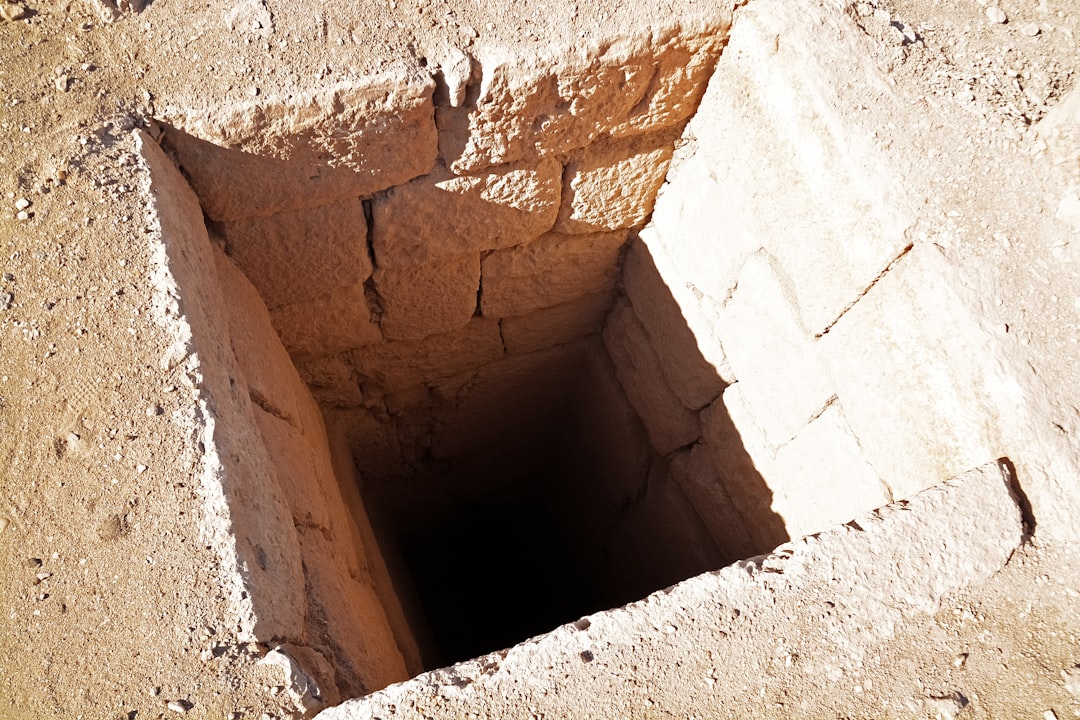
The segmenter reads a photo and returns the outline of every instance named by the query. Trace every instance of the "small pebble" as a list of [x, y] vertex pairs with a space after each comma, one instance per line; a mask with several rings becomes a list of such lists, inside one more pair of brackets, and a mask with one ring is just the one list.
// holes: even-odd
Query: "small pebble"
[[1034, 37], [1039, 35], [1041, 31], [1040, 27], [1036, 23], [1032, 23], [1027, 25], [1023, 29], [1023, 33], [1030, 37]]
[[147, 416], [157, 416], [163, 414], [164, 410], [160, 405], [152, 405], [146, 409]]
[[9, 525], [9, 521], [6, 518], [0, 517], [0, 533], [3, 533]]
[[168, 709], [174, 712], [182, 714], [186, 713], [188, 711], [190, 703], [186, 701], [172, 701], [167, 704]]
[[9, 273], [4, 273], [3, 276], [3, 280], [9, 282], [11, 282], [15, 280], [15, 278], [13, 274]]
[[1074, 697], [1080, 700], [1080, 666], [1076, 666], [1060, 672], [1063, 679], [1065, 690]]
[[27, 17], [28, 13], [27, 7], [18, 3], [12, 3], [0, 2], [0, 16], [7, 21], [15, 21]]
[[1058, 720], [1056, 713], [1051, 709], [1047, 709], [1043, 713], [1044, 720]]
[[18, 210], [24, 210], [29, 207], [30, 207], [31, 203], [27, 198], [19, 198], [15, 203], [15, 208]]
[[0, 309], [6, 310], [10, 308], [15, 296], [11, 293], [0, 293]]
[[17, 212], [16, 217], [17, 220], [24, 221], [29, 219], [29, 214], [24, 210], [20, 210], [22, 211]]
[[64, 74], [57, 77], [54, 81], [54, 85], [58, 91], [63, 92], [67, 92], [69, 88], [69, 79], [68, 75]]
[[1000, 7], [994, 6], [986, 7], [985, 13], [988, 19], [992, 22], [998, 24], [1005, 24], [1008, 18], [1005, 12]]

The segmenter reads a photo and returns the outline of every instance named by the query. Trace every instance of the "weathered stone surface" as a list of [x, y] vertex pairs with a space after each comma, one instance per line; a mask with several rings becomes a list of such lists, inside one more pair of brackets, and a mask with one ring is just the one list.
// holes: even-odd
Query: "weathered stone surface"
[[[896, 103], [884, 76], [852, 37], [822, 47], [797, 15], [748, 6], [741, 15], [698, 111], [686, 130], [688, 156], [678, 161], [653, 215], [657, 229], [682, 276], [705, 294], [721, 300], [732, 285], [745, 256], [762, 246], [778, 258], [791, 280], [803, 324], [811, 334], [819, 333], [840, 315], [909, 244], [906, 235], [916, 204], [874, 135]], [[857, 77], [868, 87], [880, 88], [881, 107], [875, 109], [876, 122], [860, 123], [861, 116], [844, 112], [849, 79], [840, 80], [831, 67], [839, 62], [849, 65], [845, 78]], [[775, 37], [801, 38], [798, 42], [776, 44]]]
[[707, 449], [700, 443], [689, 450], [677, 453], [671, 459], [670, 467], [672, 478], [679, 486], [706, 528], [725, 563], [752, 556], [760, 550], [754, 544], [741, 515], [724, 487], [724, 483], [714, 467], [712, 458]]
[[607, 231], [641, 227], [652, 212], [657, 192], [663, 183], [672, 154], [674, 139], [669, 132], [655, 136], [640, 136], [593, 144], [574, 156], [566, 165], [560, 211], [555, 227], [558, 232], [573, 233]]
[[389, 476], [400, 471], [401, 453], [395, 429], [388, 416], [363, 407], [349, 408], [327, 408], [324, 412], [329, 433], [344, 433], [356, 466], [360, 474], [362, 484]]
[[740, 385], [743, 398], [770, 443], [775, 447], [788, 440], [818, 412], [833, 394], [832, 386], [824, 368], [817, 360], [813, 341], [800, 325], [797, 310], [789, 299], [789, 287], [767, 255], [760, 253], [750, 257], [738, 277], [738, 287], [718, 318], [718, 325], [729, 364]]
[[357, 406], [363, 402], [363, 396], [352, 368], [347, 362], [343, 354], [323, 357], [301, 359], [296, 362], [297, 371], [320, 405], [343, 407]]
[[562, 168], [556, 160], [548, 159], [530, 164], [520, 163], [496, 168], [470, 175], [454, 175], [441, 166], [429, 175], [393, 189], [373, 204], [373, 244], [377, 265], [397, 269], [436, 262], [450, 258], [527, 243], [551, 228], [558, 213]]
[[998, 398], [1020, 392], [990, 333], [986, 331], [960, 293], [961, 282], [940, 251], [935, 246], [918, 244], [820, 340], [821, 356], [830, 373], [846, 415], [869, 458], [897, 498], [907, 497], [921, 489], [915, 478], [925, 483], [1006, 453], [998, 423], [1002, 415]]
[[463, 172], [540, 155], [554, 155], [583, 147], [599, 136], [639, 134], [677, 124], [692, 115], [721, 49], [730, 21], [730, 11], [720, 8], [714, 18], [655, 29], [651, 35], [626, 35], [600, 47], [564, 48], [544, 58], [525, 58], [489, 51], [480, 57], [484, 79], [475, 109], [467, 115], [448, 113], [440, 116], [440, 149], [455, 171]]
[[712, 462], [713, 469], [742, 519], [755, 552], [760, 553], [791, 538], [784, 521], [773, 509], [774, 494], [763, 474], [773, 458], [773, 449], [765, 442], [763, 433], [747, 410], [741, 398], [739, 383], [727, 387], [721, 397], [700, 413], [703, 452]]
[[726, 384], [714, 366], [703, 357], [699, 345], [666, 281], [661, 275], [647, 247], [638, 239], [631, 243], [624, 260], [622, 283], [635, 313], [648, 333], [670, 386], [682, 402], [691, 409], [700, 409], [714, 400]]
[[193, 185], [208, 216], [219, 221], [273, 214], [368, 195], [427, 173], [434, 167], [438, 150], [432, 98], [433, 82], [427, 74], [387, 73], [283, 98], [260, 99], [244, 104], [221, 104], [206, 112], [178, 112], [164, 118], [180, 129], [167, 132], [167, 141]]
[[361, 284], [328, 292], [317, 298], [306, 302], [280, 306], [271, 310], [271, 317], [283, 343], [292, 355], [299, 358], [333, 355], [352, 348], [378, 342], [382, 339], [379, 328], [372, 320], [364, 288]]
[[485, 316], [494, 318], [520, 315], [614, 288], [618, 279], [621, 250], [628, 235], [623, 231], [611, 233], [594, 233], [585, 235], [545, 234], [526, 245], [490, 254], [482, 261], [482, 279], [481, 310]]
[[463, 328], [475, 314], [480, 280], [480, 257], [474, 254], [449, 257], [423, 265], [390, 268], [379, 266], [374, 273], [375, 287], [379, 296], [382, 312], [380, 326], [385, 337], [392, 340], [418, 340], [434, 334], [444, 333]]
[[589, 295], [561, 304], [541, 309], [525, 315], [503, 318], [500, 323], [506, 351], [512, 353], [525, 353], [560, 344], [571, 342], [587, 335], [601, 331], [604, 321], [614, 302], [614, 292], [606, 292]]
[[636, 317], [628, 302], [624, 301], [617, 304], [609, 316], [603, 332], [604, 343], [615, 367], [619, 381], [646, 428], [653, 447], [663, 455], [695, 441], [700, 435], [697, 414], [684, 406], [669, 388], [659, 361], [646, 332]]
[[420, 341], [396, 341], [364, 347], [349, 354], [349, 361], [361, 380], [379, 385], [385, 392], [393, 392], [458, 374], [488, 364], [503, 354], [503, 348], [497, 321], [477, 318], [468, 322], [462, 329], [446, 334], [430, 336]]
[[371, 275], [372, 267], [366, 244], [367, 226], [361, 201], [351, 200], [346, 202], [317, 208], [222, 223], [220, 229], [228, 253], [256, 287], [266, 304], [271, 307], [312, 300], [334, 289], [361, 284]]
[[199, 449], [192, 448], [193, 481], [197, 484], [200, 541], [216, 556], [218, 581], [227, 597], [223, 614], [243, 639], [298, 636], [303, 630], [305, 607], [301, 553], [289, 507], [277, 482], [270, 450], [251, 433], [258, 409], [252, 402], [229, 339], [230, 327], [243, 319], [229, 317], [233, 308], [239, 311], [254, 294], [252, 290], [235, 305], [226, 302], [217, 274], [215, 253], [202, 222], [198, 199], [172, 163], [148, 136], [137, 134], [137, 148], [157, 192], [151, 195], [148, 222], [157, 257], [152, 281], [159, 291], [151, 312], [172, 331], [173, 345], [164, 351], [163, 361], [171, 367], [186, 362], [199, 403], [178, 415], [175, 421], [186, 424]]
[[[694, 577], [623, 608], [595, 614], [499, 653], [432, 672], [322, 712], [319, 720], [354, 720], [377, 717], [422, 718], [435, 706], [444, 717], [544, 714], [555, 717], [574, 717], [585, 706], [596, 717], [621, 717], [647, 699], [652, 713], [683, 716], [691, 709], [741, 704], [759, 691], [762, 675], [805, 680], [808, 667], [844, 674], [859, 672], [880, 645], [909, 619], [938, 611], [948, 594], [981, 583], [999, 571], [1022, 540], [1022, 521], [1004, 470], [994, 463], [924, 491], [905, 504], [892, 505], [858, 517], [857, 525], [839, 526], [780, 547], [775, 554]], [[798, 645], [797, 663], [776, 662], [775, 641], [762, 648], [747, 644], [744, 639], [756, 627], [769, 628], [769, 638], [808, 638]], [[722, 675], [723, 682], [702, 681], [724, 671], [724, 658], [743, 657], [761, 672]], [[812, 643], [806, 635], [807, 609], [829, 607], [838, 610], [815, 619]], [[556, 693], [548, 682], [522, 683], [522, 678], [546, 678], [559, 683]], [[658, 679], [641, 687], [642, 672]], [[601, 661], [584, 663], [582, 653]], [[656, 658], [671, 658], [659, 666]]]

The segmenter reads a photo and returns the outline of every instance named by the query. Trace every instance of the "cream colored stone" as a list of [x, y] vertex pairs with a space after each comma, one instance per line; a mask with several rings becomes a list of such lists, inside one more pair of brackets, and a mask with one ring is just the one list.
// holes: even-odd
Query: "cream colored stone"
[[524, 353], [574, 341], [587, 335], [600, 332], [606, 317], [614, 302], [614, 293], [608, 292], [589, 295], [524, 315], [504, 318], [500, 324], [507, 353]]
[[729, 364], [740, 385], [742, 396], [772, 446], [778, 446], [794, 436], [826, 403], [835, 392], [824, 368], [818, 361], [813, 341], [800, 325], [797, 311], [788, 298], [784, 281], [766, 254], [756, 254], [749, 259], [738, 276], [738, 286], [732, 298], [719, 314], [718, 325]]
[[898, 499], [910, 496], [924, 484], [1009, 453], [1003, 438], [1002, 417], [1018, 411], [1026, 400], [993, 335], [985, 329], [961, 293], [963, 285], [942, 254], [935, 246], [919, 244], [902, 260], [820, 340], [821, 356], [831, 375], [844, 410], [869, 459]]
[[497, 321], [475, 318], [467, 323], [464, 328], [450, 333], [430, 336], [418, 341], [394, 341], [365, 347], [349, 353], [349, 362], [363, 382], [377, 385], [387, 392], [394, 392], [455, 375], [494, 361], [504, 352]]
[[367, 226], [361, 201], [355, 200], [317, 208], [222, 223], [220, 227], [227, 251], [255, 286], [268, 306], [273, 307], [312, 300], [334, 289], [361, 284], [371, 275], [372, 267], [366, 244]]
[[603, 331], [604, 343], [616, 369], [619, 381], [646, 428], [653, 447], [663, 455], [695, 441], [700, 435], [697, 414], [684, 406], [669, 388], [658, 359], [646, 332], [634, 314], [629, 302], [623, 301], [614, 306]]
[[598, 47], [579, 46], [561, 50], [549, 57], [519, 57], [497, 49], [484, 52], [479, 58], [485, 74], [476, 107], [469, 114], [453, 113], [440, 114], [440, 151], [456, 172], [465, 172], [539, 155], [555, 155], [586, 146], [599, 136], [639, 134], [675, 125], [693, 114], [730, 26], [730, 10], [720, 9], [708, 20], [656, 27], [650, 36], [626, 34]]
[[618, 279], [620, 254], [627, 237], [626, 231], [611, 233], [595, 233], [584, 235], [567, 235], [550, 232], [523, 246], [489, 254], [482, 262], [481, 310], [485, 316], [494, 318], [520, 315], [614, 288]]
[[[690, 142], [653, 213], [657, 231], [683, 278], [714, 299], [724, 298], [746, 256], [762, 246], [779, 259], [791, 281], [803, 325], [812, 334], [821, 333], [908, 245], [907, 231], [919, 202], [899, 179], [900, 172], [874, 135], [890, 118], [905, 112], [879, 68], [867, 55], [856, 35], [841, 34], [839, 42], [823, 45], [797, 14], [770, 12], [748, 6], [735, 26], [699, 109], [684, 135]], [[881, 105], [873, 109], [872, 122], [846, 110], [850, 79], [840, 80], [833, 67], [847, 63], [845, 78], [857, 77], [866, 88], [875, 88]], [[792, 37], [790, 42], [777, 44], [776, 37]]]
[[639, 239], [631, 243], [624, 260], [622, 283], [635, 313], [647, 331], [669, 385], [682, 402], [691, 409], [700, 409], [714, 400], [726, 384], [715, 367], [703, 357], [699, 342], [689, 327], [680, 307], [646, 247]]
[[651, 214], [657, 192], [663, 183], [672, 155], [674, 138], [668, 133], [657, 136], [640, 136], [590, 145], [566, 164], [561, 204], [555, 228], [558, 232], [575, 233], [617, 230], [642, 226]]
[[432, 98], [433, 82], [427, 74], [392, 72], [285, 97], [267, 97], [244, 103], [221, 103], [208, 111], [167, 113], [165, 119], [180, 129], [167, 131], [167, 140], [192, 183], [208, 216], [219, 221], [266, 215], [368, 195], [425, 174], [434, 166], [438, 150]]
[[422, 265], [391, 268], [380, 266], [374, 272], [375, 287], [379, 297], [382, 313], [380, 324], [383, 334], [389, 340], [419, 340], [431, 335], [450, 332], [465, 327], [477, 311], [477, 295], [480, 283], [480, 260], [477, 254], [448, 257]]
[[349, 349], [381, 341], [380, 329], [372, 320], [364, 287], [360, 284], [349, 287], [331, 291], [311, 301], [275, 307], [270, 314], [284, 344], [291, 354], [299, 358], [333, 355]]
[[467, 254], [509, 247], [529, 242], [551, 228], [558, 212], [562, 167], [557, 161], [549, 159], [532, 164], [518, 163], [470, 175], [454, 175], [441, 166], [430, 174], [392, 190], [373, 204], [373, 243], [376, 262], [380, 267], [397, 269], [434, 263]]

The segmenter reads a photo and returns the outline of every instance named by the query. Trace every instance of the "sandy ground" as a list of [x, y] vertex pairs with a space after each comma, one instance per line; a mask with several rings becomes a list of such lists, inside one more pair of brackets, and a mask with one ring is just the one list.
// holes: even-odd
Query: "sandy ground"
[[[0, 610], [0, 718], [145, 718], [187, 713], [204, 718], [282, 713], [277, 688], [254, 662], [266, 648], [230, 643], [231, 629], [216, 627], [223, 592], [214, 584], [213, 557], [200, 545], [190, 464], [166, 420], [177, 407], [176, 382], [158, 367], [164, 339], [150, 318], [149, 251], [139, 242], [144, 203], [123, 167], [134, 162], [130, 132], [137, 119], [360, 75], [418, 61], [448, 43], [480, 53], [502, 46], [525, 51], [673, 12], [667, 2], [493, 6], [464, 0], [405, 0], [349, 7], [341, 1], [269, 4], [162, 0], [110, 22], [88, 1], [47, 2], [1, 6], [7, 16], [26, 15], [0, 24]], [[1030, 350], [1029, 363], [1059, 394], [1054, 420], [1069, 434], [1080, 426], [1080, 272], [1080, 242], [1070, 226], [1056, 219], [1065, 189], [1080, 176], [1075, 160], [1062, 160], [1034, 128], [1077, 81], [1080, 7], [1068, 0], [1001, 4], [901, 0], [895, 3], [849, 3], [843, 7], [876, 42], [877, 59], [910, 103], [910, 114], [881, 129], [881, 142], [898, 145], [939, 192], [924, 213], [927, 233], [996, 290], [994, 313]], [[1080, 561], [1073, 549], [1036, 544], [1026, 547], [989, 585], [953, 599], [938, 615], [904, 629], [859, 680], [829, 688], [774, 687], [747, 702], [747, 711], [783, 717], [784, 698], [814, 693], [823, 717], [1080, 717], [1080, 675], [1067, 675], [1080, 661]]]

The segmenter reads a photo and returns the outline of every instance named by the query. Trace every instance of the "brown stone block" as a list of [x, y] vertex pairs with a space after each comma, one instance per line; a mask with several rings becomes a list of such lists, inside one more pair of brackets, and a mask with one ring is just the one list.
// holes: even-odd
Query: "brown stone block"
[[381, 328], [386, 338], [394, 340], [419, 340], [431, 335], [444, 333], [463, 328], [475, 314], [480, 280], [480, 260], [478, 255], [460, 255], [423, 265], [392, 268], [378, 267], [374, 273], [375, 286], [380, 299], [382, 310]]
[[393, 189], [373, 204], [373, 243], [378, 266], [397, 269], [438, 262], [448, 258], [527, 243], [551, 228], [558, 212], [562, 167], [556, 160], [548, 159], [537, 162], [502, 166], [472, 175], [455, 175], [441, 166], [429, 175]]
[[378, 342], [382, 339], [378, 326], [373, 322], [363, 285], [355, 285], [350, 287], [328, 292], [317, 298], [306, 302], [280, 306], [271, 311], [272, 320], [285, 346], [294, 357], [316, 357], [335, 354], [353, 348]]
[[219, 228], [226, 244], [226, 250], [255, 286], [268, 306], [273, 307], [311, 300], [334, 289], [361, 284], [371, 275], [372, 267], [366, 245], [367, 226], [362, 201], [355, 199], [338, 204], [222, 223]]
[[483, 259], [481, 307], [486, 317], [503, 317], [521, 315], [582, 297], [611, 290], [617, 283], [621, 250], [626, 240], [626, 232], [584, 234], [583, 235], [545, 234], [525, 246], [493, 253]]
[[363, 383], [372, 383], [391, 393], [458, 374], [494, 361], [504, 352], [497, 322], [476, 317], [467, 323], [465, 327], [450, 333], [430, 336], [418, 341], [394, 341], [367, 346], [349, 353], [349, 361]]
[[669, 132], [657, 136], [638, 136], [590, 145], [566, 164], [561, 205], [555, 229], [560, 232], [575, 233], [606, 231], [643, 226], [651, 214], [657, 193], [664, 181], [673, 152], [674, 138]]
[[598, 333], [602, 329], [604, 321], [614, 302], [614, 292], [605, 292], [585, 296], [572, 301], [535, 311], [526, 315], [504, 318], [500, 323], [506, 350], [511, 353], [524, 353], [574, 341], [592, 333]]

